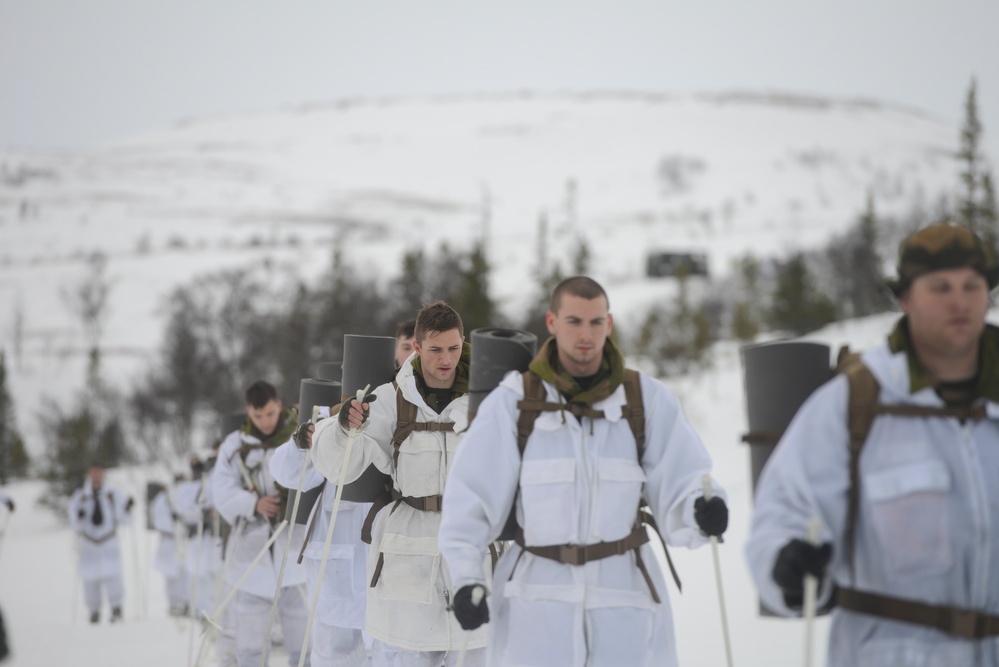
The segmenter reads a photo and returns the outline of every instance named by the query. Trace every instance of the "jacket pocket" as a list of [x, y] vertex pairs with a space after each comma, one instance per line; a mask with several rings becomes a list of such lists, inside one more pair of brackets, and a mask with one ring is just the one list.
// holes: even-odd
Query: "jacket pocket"
[[435, 590], [441, 565], [441, 557], [437, 548], [437, 541], [435, 537], [412, 537], [398, 534], [386, 533], [378, 546], [382, 561], [381, 569], [376, 586], [380, 598], [388, 600], [396, 600], [429, 604], [435, 600]]
[[629, 533], [634, 524], [643, 486], [646, 479], [644, 471], [635, 459], [602, 458], [599, 462], [598, 474], [600, 485], [596, 506], [596, 511], [599, 518], [598, 530], [603, 540], [617, 539]]
[[[354, 563], [355, 555], [355, 547], [351, 545], [340, 545], [332, 544], [330, 549], [323, 577], [322, 588], [324, 597], [337, 600], [353, 600], [357, 594], [355, 587]], [[322, 557], [304, 559], [303, 563], [307, 568], [313, 581], [317, 581]]]
[[879, 541], [886, 568], [890, 575], [906, 577], [949, 569], [953, 563], [948, 527], [948, 501], [951, 482], [949, 473], [944, 464], [938, 461], [927, 461], [895, 467], [864, 475], [864, 491], [870, 511], [870, 520]]
[[524, 531], [526, 543], [532, 545], [545, 545], [571, 543], [574, 539], [576, 526], [575, 497], [576, 459], [536, 459], [523, 461], [520, 476], [520, 490], [525, 522]]

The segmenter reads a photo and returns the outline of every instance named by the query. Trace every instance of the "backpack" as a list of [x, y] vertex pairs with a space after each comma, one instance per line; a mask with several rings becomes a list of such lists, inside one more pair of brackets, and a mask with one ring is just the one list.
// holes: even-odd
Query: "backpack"
[[[519, 452], [522, 458], [535, 423], [541, 412], [566, 410], [577, 417], [603, 418], [603, 412], [584, 406], [548, 402], [542, 379], [531, 371], [522, 371], [524, 398], [516, 404], [520, 412], [517, 423], [517, 440]], [[645, 438], [645, 414], [639, 372], [626, 368], [623, 384], [626, 402], [622, 412], [628, 423], [636, 443], [636, 456], [640, 465], [644, 454]], [[661, 543], [672, 575], [678, 589], [682, 590], [682, 585], [659, 528], [643, 496], [640, 502], [637, 522], [653, 528]], [[514, 540], [521, 529], [516, 520], [516, 497], [498, 541]]]

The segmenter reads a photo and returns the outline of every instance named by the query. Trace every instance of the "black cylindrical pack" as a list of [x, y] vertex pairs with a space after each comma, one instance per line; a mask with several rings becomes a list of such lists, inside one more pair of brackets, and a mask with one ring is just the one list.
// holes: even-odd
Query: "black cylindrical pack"
[[318, 364], [316, 378], [318, 379], [337, 382], [341, 382], [343, 374], [342, 361], [332, 361], [322, 362]]
[[743, 438], [751, 447], [752, 482], [754, 491], [760, 473], [780, 437], [803, 402], [813, 391], [832, 377], [829, 346], [820, 343], [801, 341], [776, 341], [744, 346], [741, 350], [749, 432]]
[[343, 396], [355, 397], [356, 392], [369, 384], [369, 392], [380, 385], [393, 380], [396, 374], [395, 361], [395, 338], [391, 337], [345, 334], [343, 348], [342, 380]]
[[221, 425], [221, 432], [220, 434], [223, 439], [232, 432], [241, 428], [247, 420], [247, 413], [232, 413], [222, 417], [220, 427]]
[[321, 379], [301, 379], [300, 386], [298, 421], [299, 425], [309, 422], [316, 422], [313, 418], [313, 409], [321, 407], [333, 407], [341, 403], [342, 387], [340, 382], [329, 381]]
[[[391, 337], [346, 334], [344, 338], [343, 351], [342, 397], [344, 401], [355, 398], [357, 392], [369, 385], [369, 393], [380, 385], [392, 381], [396, 376], [395, 359], [395, 338]], [[392, 488], [391, 477], [383, 473], [373, 466], [369, 466], [359, 478], [343, 487], [342, 499], [355, 502], [372, 502]]]
[[509, 371], [526, 371], [537, 350], [537, 337], [532, 333], [519, 330], [499, 328], [481, 328], [472, 331], [470, 335], [471, 350], [469, 388], [469, 401], [468, 412], [470, 421], [474, 417], [481, 402], [501, 381]]

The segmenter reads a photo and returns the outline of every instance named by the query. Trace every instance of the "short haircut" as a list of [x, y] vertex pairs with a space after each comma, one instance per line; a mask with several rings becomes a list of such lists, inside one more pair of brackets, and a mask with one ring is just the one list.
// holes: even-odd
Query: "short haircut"
[[464, 337], [464, 330], [461, 318], [456, 311], [443, 301], [439, 300], [424, 306], [418, 313], [415, 323], [414, 335], [417, 342], [421, 343], [429, 333], [434, 332], [439, 333], [457, 329], [460, 336]]
[[416, 320], [414, 319], [410, 319], [398, 324], [396, 329], [395, 336], [397, 338], [404, 338], [406, 339], [413, 338], [415, 334]]
[[261, 380], [252, 383], [246, 391], [245, 397], [247, 405], [257, 409], [263, 408], [271, 400], [278, 401], [278, 396], [276, 388], [268, 382]]
[[557, 313], [561, 305], [562, 297], [566, 294], [590, 300], [600, 297], [604, 298], [607, 303], [608, 311], [610, 307], [608, 297], [602, 286], [594, 280], [586, 276], [573, 276], [563, 280], [555, 286], [551, 293], [549, 308], [552, 313]]

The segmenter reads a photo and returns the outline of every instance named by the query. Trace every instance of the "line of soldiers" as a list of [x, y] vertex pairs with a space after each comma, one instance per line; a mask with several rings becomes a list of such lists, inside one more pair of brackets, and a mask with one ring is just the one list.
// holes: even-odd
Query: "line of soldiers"
[[[246, 391], [247, 422], [223, 441], [211, 483], [215, 505], [233, 528], [227, 586], [238, 587], [232, 621], [239, 667], [260, 665], [268, 648], [268, 610], [276, 599], [292, 664], [442, 667], [461, 665], [677, 665], [677, 652], [665, 579], [647, 540], [657, 532], [669, 546], [697, 547], [723, 535], [729, 522], [725, 491], [710, 477], [711, 459], [683, 414], [678, 400], [660, 381], [625, 368], [622, 354], [610, 337], [613, 323], [606, 292], [593, 279], [578, 275], [560, 283], [552, 293], [545, 321], [550, 335], [524, 374], [511, 373], [484, 399], [471, 423], [468, 414], [469, 349], [459, 314], [442, 301], [423, 307], [416, 318], [412, 354], [402, 361], [395, 379], [299, 428], [271, 385], [258, 381]], [[984, 321], [999, 274], [995, 259], [974, 234], [956, 225], [933, 225], [903, 242], [893, 289], [904, 312], [886, 344], [861, 357], [880, 383], [879, 415], [862, 456], [850, 460], [847, 382], [838, 377], [816, 392], [795, 418], [761, 476], [748, 555], [753, 576], [767, 606], [784, 615], [801, 613], [806, 576], [816, 576], [819, 607], [837, 606], [830, 643], [830, 665], [999, 665], [999, 579], [989, 575], [995, 568], [999, 487], [989, 482], [999, 470], [998, 333]], [[311, 536], [303, 524], [292, 525], [292, 551], [302, 557], [282, 570], [278, 549], [267, 551], [282, 528], [280, 488], [297, 488], [304, 468], [307, 488], [323, 487]], [[341, 501], [335, 515], [336, 481], [352, 482], [372, 466], [391, 478], [391, 495], [374, 504]], [[321, 593], [308, 656], [298, 654], [309, 628], [302, 586]], [[334, 520], [336, 530], [324, 571], [317, 537]], [[817, 544], [805, 540], [805, 526], [813, 516], [824, 526]]]

